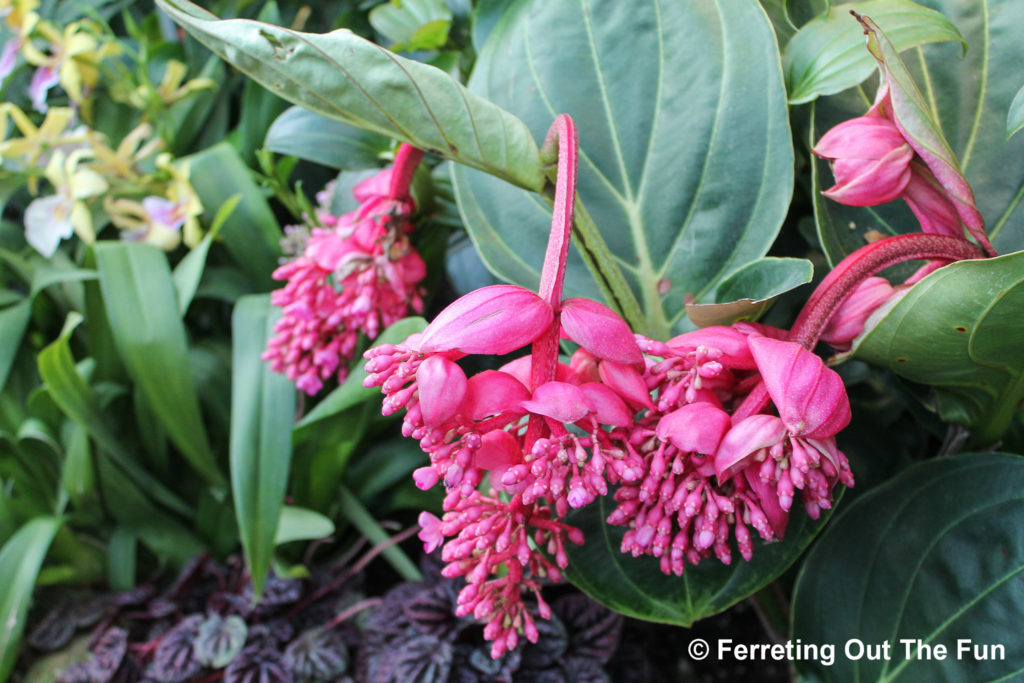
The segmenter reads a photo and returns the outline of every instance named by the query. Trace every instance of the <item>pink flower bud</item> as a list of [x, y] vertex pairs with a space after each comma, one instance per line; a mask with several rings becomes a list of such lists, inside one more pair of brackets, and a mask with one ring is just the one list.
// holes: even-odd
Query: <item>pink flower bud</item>
[[821, 335], [821, 340], [840, 350], [849, 350], [852, 341], [864, 331], [864, 326], [868, 317], [891, 297], [895, 291], [891, 284], [886, 279], [879, 277], [870, 277], [863, 281], [842, 304], [834, 314]]
[[623, 364], [638, 365], [643, 364], [643, 356], [629, 327], [616, 313], [603, 304], [584, 298], [571, 298], [562, 302], [560, 321], [564, 335], [599, 358]]
[[894, 123], [888, 119], [877, 115], [866, 115], [843, 122], [826, 133], [812, 151], [819, 156], [831, 161], [836, 184], [822, 194], [842, 204], [857, 206], [871, 206], [891, 201], [899, 197], [909, 183], [911, 174], [910, 165], [914, 152]]
[[920, 223], [921, 232], [959, 237], [963, 236], [961, 218], [956, 207], [950, 199], [947, 191], [943, 188], [930, 170], [922, 164], [914, 162], [911, 166], [912, 171], [911, 176], [902, 196]]
[[419, 402], [424, 422], [429, 426], [438, 426], [455, 415], [466, 393], [467, 387], [466, 376], [458, 365], [443, 356], [429, 356], [419, 367], [416, 373], [416, 382], [419, 392]]
[[443, 352], [457, 349], [468, 354], [483, 354], [504, 355], [529, 344], [550, 326], [553, 316], [550, 306], [536, 294], [520, 287], [509, 285], [495, 285], [475, 290], [458, 299], [447, 307], [430, 323], [421, 336], [418, 350], [424, 353]]

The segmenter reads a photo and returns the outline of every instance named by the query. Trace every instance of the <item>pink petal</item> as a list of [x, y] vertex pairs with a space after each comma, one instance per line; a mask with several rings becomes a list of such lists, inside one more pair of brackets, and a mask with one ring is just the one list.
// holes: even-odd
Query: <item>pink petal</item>
[[467, 391], [467, 379], [461, 368], [453, 362], [442, 356], [430, 356], [421, 363], [416, 373], [416, 383], [418, 388], [420, 409], [425, 423], [429, 426], [440, 425], [455, 415]]
[[517, 441], [511, 434], [503, 430], [494, 430], [483, 435], [480, 448], [474, 454], [473, 467], [489, 470], [503, 469], [511, 465], [518, 464], [522, 461], [522, 455]]
[[879, 159], [894, 149], [907, 144], [899, 130], [891, 120], [881, 116], [866, 115], [842, 122], [826, 132], [812, 151], [821, 158], [832, 160], [845, 158]]
[[903, 145], [877, 160], [854, 159], [840, 159], [833, 162], [833, 171], [836, 183], [833, 187], [822, 192], [823, 195], [841, 204], [852, 206], [871, 206], [881, 204], [898, 198], [910, 180], [911, 174], [909, 166], [914, 154], [909, 145]]
[[583, 393], [578, 386], [562, 382], [554, 381], [540, 385], [533, 393], [532, 399], [521, 402], [522, 407], [532, 413], [546, 416], [567, 424], [575, 422], [586, 416], [590, 410]]
[[633, 424], [633, 412], [629, 410], [624, 401], [610, 388], [600, 383], [594, 382], [580, 384], [579, 389], [583, 393], [586, 404], [593, 413], [598, 423], [612, 426], [625, 427]]
[[581, 348], [575, 351], [572, 356], [570, 362], [570, 367], [579, 378], [583, 381], [599, 381], [600, 378], [598, 368], [599, 359], [585, 349]]
[[763, 511], [775, 535], [779, 540], [783, 539], [789, 516], [788, 512], [783, 510], [779, 502], [776, 486], [771, 482], [761, 479], [756, 467], [751, 467], [744, 470], [743, 475], [758, 500]]
[[468, 354], [487, 354], [502, 355], [520, 348], [532, 342], [551, 325], [553, 314], [549, 305], [536, 294], [520, 287], [509, 285], [495, 285], [476, 290], [460, 298], [445, 308], [423, 332], [418, 350], [424, 353], [439, 352], [457, 349]]
[[643, 356], [629, 327], [621, 317], [605, 305], [585, 298], [571, 298], [562, 302], [561, 311], [561, 327], [566, 336], [599, 358], [623, 364], [643, 364]]
[[694, 351], [700, 346], [704, 346], [720, 350], [724, 355], [723, 366], [734, 369], [752, 369], [756, 366], [747, 344], [747, 336], [738, 330], [731, 327], [721, 326], [711, 326], [686, 333], [669, 340], [666, 344], [677, 353], [684, 354]]
[[469, 420], [478, 421], [492, 415], [523, 412], [520, 406], [521, 402], [530, 398], [529, 391], [519, 380], [506, 372], [487, 370], [469, 378], [466, 392], [460, 410]]
[[723, 410], [709, 403], [692, 403], [684, 406], [668, 414], [659, 421], [657, 428], [658, 439], [667, 440], [682, 452], [710, 455], [716, 452], [723, 437], [730, 428], [730, 418]]
[[964, 236], [960, 215], [946, 192], [926, 167], [915, 165], [909, 181], [902, 195], [908, 206], [919, 221], [922, 232], [960, 237]]
[[750, 337], [749, 344], [770, 396], [786, 426], [793, 435], [821, 438], [834, 435], [849, 423], [851, 415], [849, 403], [842, 380], [836, 372], [826, 367], [821, 359], [798, 344], [761, 337]]
[[29, 87], [29, 95], [35, 109], [40, 112], [45, 113], [48, 109], [46, 98], [49, 90], [59, 82], [59, 75], [58, 70], [50, 66], [41, 66], [36, 69]]
[[387, 197], [389, 194], [392, 168], [388, 167], [371, 177], [365, 179], [356, 184], [352, 189], [352, 193], [354, 197], [358, 202], [363, 203], [375, 197]]
[[716, 474], [722, 482], [727, 480], [748, 464], [746, 460], [750, 455], [764, 448], [768, 448], [782, 441], [786, 435], [786, 426], [778, 417], [764, 414], [757, 414], [748, 417], [733, 425], [722, 439], [714, 458]]
[[634, 366], [620, 364], [609, 361], [603, 361], [598, 365], [598, 370], [601, 381], [611, 388], [632, 405], [653, 410], [656, 408], [651, 399], [649, 390], [641, 375]]
[[[511, 375], [528, 387], [531, 383], [532, 369], [532, 355], [526, 355], [509, 362], [499, 368], [500, 371]], [[555, 373], [555, 380], [561, 382], [576, 385], [581, 384], [581, 377], [569, 367], [563, 363], [557, 363]]]
[[840, 305], [821, 334], [821, 339], [833, 346], [842, 350], [850, 348], [850, 342], [863, 332], [865, 323], [868, 317], [891, 297], [895, 290], [886, 279], [878, 277], [870, 277], [860, 283], [847, 300]]

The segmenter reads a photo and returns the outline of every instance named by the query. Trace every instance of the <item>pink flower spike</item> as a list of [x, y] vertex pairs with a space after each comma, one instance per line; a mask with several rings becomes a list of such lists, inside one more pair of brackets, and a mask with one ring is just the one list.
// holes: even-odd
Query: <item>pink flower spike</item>
[[633, 413], [628, 408], [623, 400], [612, 389], [598, 382], [589, 382], [580, 385], [579, 389], [583, 394], [586, 404], [594, 414], [595, 418], [599, 424], [621, 427], [627, 427], [633, 425]]
[[851, 416], [849, 402], [842, 380], [836, 372], [826, 367], [821, 359], [798, 344], [761, 337], [750, 337], [749, 343], [768, 392], [782, 420], [792, 435], [816, 438], [832, 437], [849, 423]]
[[438, 426], [455, 415], [467, 391], [467, 378], [459, 366], [443, 356], [435, 355], [427, 358], [421, 363], [416, 373], [416, 383], [419, 393], [419, 404], [424, 421], [429, 426]]
[[541, 385], [534, 390], [532, 399], [521, 403], [522, 407], [532, 413], [549, 417], [564, 423], [573, 423], [585, 417], [590, 411], [584, 394], [579, 387], [564, 382], [552, 381]]
[[564, 335], [601, 359], [629, 365], [642, 365], [643, 356], [629, 327], [618, 314], [603, 304], [584, 298], [571, 298], [562, 302], [560, 319]]
[[500, 355], [512, 352], [532, 342], [551, 325], [553, 314], [551, 308], [537, 294], [520, 287], [509, 285], [495, 285], [476, 290], [458, 299], [443, 310], [422, 333], [418, 350], [423, 353], [443, 352], [457, 349], [468, 354], [487, 354]]
[[722, 439], [714, 459], [715, 472], [720, 481], [726, 481], [749, 464], [748, 458], [753, 454], [782, 442], [787, 432], [786, 425], [775, 415], [755, 414], [742, 420], [731, 428]]
[[716, 452], [723, 437], [729, 429], [730, 417], [725, 411], [709, 403], [700, 402], [686, 405], [668, 414], [659, 421], [656, 432], [659, 439], [670, 442], [682, 452], [710, 455]]
[[526, 387], [512, 375], [501, 371], [487, 370], [469, 378], [463, 402], [459, 410], [469, 419], [475, 421], [482, 420], [491, 415], [524, 412], [520, 407], [521, 402], [530, 399], [530, 394]]

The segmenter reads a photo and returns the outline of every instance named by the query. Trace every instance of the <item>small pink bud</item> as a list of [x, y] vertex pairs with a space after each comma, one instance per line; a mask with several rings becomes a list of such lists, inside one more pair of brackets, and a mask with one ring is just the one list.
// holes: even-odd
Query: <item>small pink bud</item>
[[419, 393], [419, 403], [424, 421], [429, 426], [440, 425], [455, 415], [467, 391], [467, 378], [459, 366], [443, 356], [436, 355], [429, 357], [421, 363], [416, 373], [416, 383]]

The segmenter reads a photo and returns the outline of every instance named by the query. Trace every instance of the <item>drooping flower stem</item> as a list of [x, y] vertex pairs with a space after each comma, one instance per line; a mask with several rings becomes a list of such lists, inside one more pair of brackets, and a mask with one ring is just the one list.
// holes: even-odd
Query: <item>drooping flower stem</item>
[[[984, 256], [978, 246], [962, 238], [924, 233], [912, 233], [883, 239], [860, 248], [842, 260], [820, 283], [807, 301], [790, 330], [788, 340], [799, 344], [809, 350], [813, 350], [830, 319], [839, 308], [861, 283], [882, 270], [905, 261], [922, 259], [952, 261], [980, 258]], [[732, 420], [734, 424], [762, 410], [769, 398], [763, 382], [753, 390], [733, 413]]]
[[389, 187], [389, 196], [395, 199], [410, 199], [410, 189], [413, 176], [424, 154], [423, 150], [403, 142], [399, 148], [394, 161]]
[[[573, 222], [575, 199], [578, 145], [577, 129], [571, 117], [565, 114], [557, 116], [550, 129], [542, 149], [542, 157], [551, 158], [553, 148], [557, 147], [557, 169], [552, 224], [542, 270], [538, 294], [550, 306], [555, 314], [549, 329], [532, 344], [531, 390], [555, 378], [558, 352], [559, 312]], [[541, 432], [542, 424], [539, 415], [530, 418], [525, 447], [531, 448]]]
[[813, 349], [828, 322], [839, 307], [863, 281], [884, 269], [905, 261], [922, 259], [952, 261], [980, 258], [984, 256], [976, 245], [958, 237], [920, 233], [913, 233], [886, 238], [862, 247], [845, 258], [823, 279], [806, 303], [790, 331], [789, 340], [800, 344], [806, 348]]

